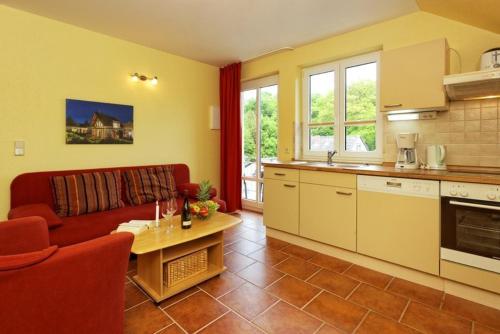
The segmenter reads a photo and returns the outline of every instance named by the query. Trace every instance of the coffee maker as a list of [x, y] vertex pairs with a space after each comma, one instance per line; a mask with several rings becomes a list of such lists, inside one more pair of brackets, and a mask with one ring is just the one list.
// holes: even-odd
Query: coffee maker
[[402, 169], [419, 169], [419, 164], [417, 154], [416, 145], [418, 138], [418, 133], [401, 133], [396, 136], [396, 140], [398, 149], [398, 154], [396, 163], [395, 167]]

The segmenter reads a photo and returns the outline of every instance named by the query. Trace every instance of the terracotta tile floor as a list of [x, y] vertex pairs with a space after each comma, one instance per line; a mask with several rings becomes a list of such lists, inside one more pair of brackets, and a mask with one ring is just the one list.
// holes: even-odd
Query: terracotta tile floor
[[244, 223], [226, 233], [225, 246], [227, 272], [217, 277], [155, 305], [130, 279], [135, 273], [136, 263], [131, 260], [125, 290], [126, 305], [125, 316], [125, 333], [162, 334], [193, 333], [262, 333], [310, 334], [351, 333], [383, 334], [388, 333], [500, 334], [500, 311], [452, 296], [433, 289], [387, 275], [272, 238], [266, 238], [261, 215], [248, 212], [241, 212]]

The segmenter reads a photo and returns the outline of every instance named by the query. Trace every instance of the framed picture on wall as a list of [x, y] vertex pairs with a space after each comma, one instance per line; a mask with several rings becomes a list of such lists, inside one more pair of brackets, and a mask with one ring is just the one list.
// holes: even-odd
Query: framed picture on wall
[[66, 144], [133, 144], [133, 106], [117, 104], [70, 99], [66, 99]]

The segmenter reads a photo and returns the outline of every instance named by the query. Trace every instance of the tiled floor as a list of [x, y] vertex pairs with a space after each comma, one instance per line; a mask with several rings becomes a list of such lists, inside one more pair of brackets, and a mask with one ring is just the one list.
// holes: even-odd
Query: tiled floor
[[314, 333], [322, 334], [335, 333], [389, 333], [500, 334], [500, 311], [445, 294], [439, 291], [387, 275], [272, 238], [266, 238], [261, 215], [242, 212], [244, 223], [226, 232], [225, 259], [228, 272], [156, 305], [129, 279], [135, 274], [135, 262], [131, 262], [126, 284], [125, 333], [163, 334], [186, 333], [270, 333], [285, 334]]

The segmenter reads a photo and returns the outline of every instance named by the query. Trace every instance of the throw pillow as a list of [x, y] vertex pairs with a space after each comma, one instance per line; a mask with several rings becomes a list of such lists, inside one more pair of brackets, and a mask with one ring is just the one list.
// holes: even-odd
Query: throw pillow
[[100, 211], [105, 211], [118, 208], [123, 207], [124, 203], [121, 199], [121, 185], [120, 170], [110, 172], [99, 172], [78, 174], [63, 176], [55, 176], [51, 178], [51, 182], [53, 191], [55, 208], [56, 213], [60, 216], [75, 216]]
[[126, 195], [128, 200], [131, 205], [139, 205], [156, 201], [168, 200], [169, 199], [177, 196], [177, 192], [173, 175], [173, 168], [170, 166], [160, 166], [151, 168], [131, 169], [124, 172]]

